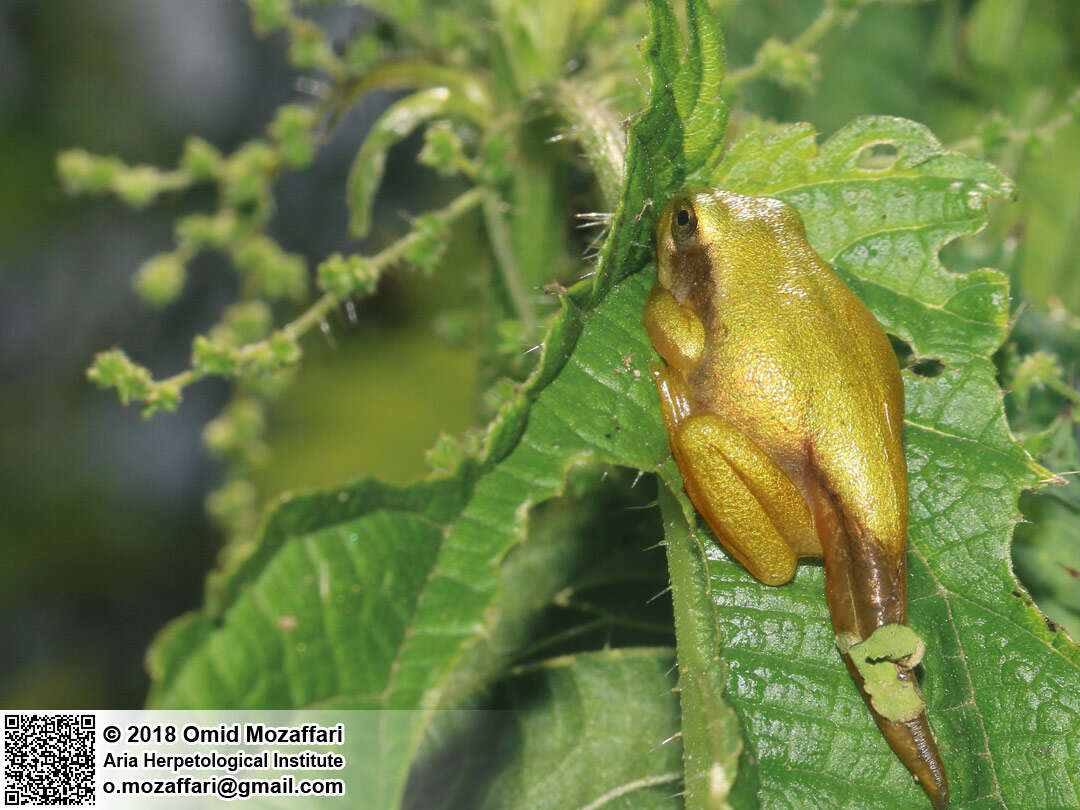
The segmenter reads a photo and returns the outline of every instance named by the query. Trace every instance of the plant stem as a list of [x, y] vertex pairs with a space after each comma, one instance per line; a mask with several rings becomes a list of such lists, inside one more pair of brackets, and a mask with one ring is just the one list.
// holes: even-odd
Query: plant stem
[[[312, 328], [323, 321], [328, 313], [343, 302], [343, 296], [327, 292], [314, 301], [302, 314], [279, 330], [293, 338], [299, 339]], [[462, 194], [443, 208], [430, 214], [447, 224], [459, 218], [485, 199], [489, 192], [482, 187], [474, 187]], [[371, 268], [379, 274], [404, 258], [408, 250], [421, 236], [416, 230], [407, 234], [369, 259]], [[163, 384], [174, 385], [182, 388], [206, 376], [208, 372], [200, 368], [190, 368], [162, 381]], [[241, 363], [268, 345], [268, 341], [264, 340], [242, 346], [237, 354]]]
[[513, 248], [510, 231], [502, 212], [502, 202], [494, 191], [488, 190], [484, 193], [483, 214], [496, 264], [499, 270], [515, 310], [527, 332], [531, 334], [537, 323], [537, 319], [533, 305], [523, 279], [523, 273], [517, 262]]
[[791, 43], [793, 47], [804, 51], [813, 48], [824, 38], [840, 20], [840, 14], [832, 0], [827, 0], [823, 10], [815, 20]]
[[[841, 14], [837, 9], [832, 0], [826, 0], [826, 4], [817, 18], [799, 35], [789, 44], [792, 48], [808, 52], [819, 43], [841, 20]], [[760, 78], [765, 73], [766, 67], [763, 50], [759, 49], [752, 64], [748, 66], [730, 71], [725, 78], [724, 87], [729, 90], [737, 89], [747, 82]]]
[[613, 211], [618, 203], [623, 182], [626, 145], [626, 135], [621, 123], [613, 116], [607, 106], [592, 96], [580, 82], [565, 80], [555, 83], [548, 94], [549, 101], [555, 113], [570, 125], [569, 135], [580, 144], [587, 159], [595, 172], [605, 206]]
[[[1002, 138], [1009, 143], [1025, 142], [1033, 137], [1048, 139], [1058, 131], [1076, 120], [1075, 116], [1070, 112], [1066, 111], [1039, 126], [1026, 129], [1008, 129], [1001, 133]], [[977, 135], [973, 135], [950, 144], [948, 148], [954, 151], [965, 151], [979, 149], [984, 142]]]
[[715, 810], [728, 807], [727, 797], [733, 784], [742, 746], [742, 738], [734, 711], [723, 699], [727, 670], [719, 652], [720, 642], [716, 608], [709, 586], [709, 574], [701, 543], [688, 521], [684, 505], [669, 487], [680, 487], [679, 482], [665, 480], [673, 476], [662, 476], [658, 484], [658, 496], [663, 522], [676, 629], [685, 777], [685, 805], [688, 810]]
[[371, 68], [359, 76], [347, 80], [338, 85], [330, 112], [330, 127], [334, 126], [359, 97], [376, 90], [414, 90], [435, 87], [446, 87], [466, 102], [463, 107], [473, 122], [482, 128], [490, 123], [493, 113], [494, 103], [485, 78], [474, 72], [432, 63], [417, 59], [397, 59], [386, 61]]

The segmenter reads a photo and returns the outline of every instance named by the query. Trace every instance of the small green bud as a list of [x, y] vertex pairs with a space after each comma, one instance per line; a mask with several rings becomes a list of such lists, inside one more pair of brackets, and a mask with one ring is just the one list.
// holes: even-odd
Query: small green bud
[[147, 419], [159, 412], [172, 412], [177, 409], [182, 399], [180, 386], [174, 383], [164, 382], [153, 383], [144, 400], [144, 406], [141, 414], [142, 418]]
[[235, 447], [237, 442], [231, 422], [222, 415], [210, 422], [204, 427], [202, 434], [203, 442], [209, 452], [216, 456], [228, 456]]
[[264, 35], [278, 28], [285, 26], [292, 16], [290, 0], [247, 0], [252, 12], [252, 22], [255, 32], [260, 35]]
[[231, 254], [235, 263], [251, 280], [256, 291], [272, 300], [287, 299], [300, 301], [307, 293], [307, 264], [302, 256], [285, 252], [273, 239], [264, 235], [255, 235], [242, 240], [232, 246]]
[[353, 293], [361, 297], [366, 297], [374, 294], [377, 288], [380, 274], [374, 262], [363, 256], [353, 255], [350, 259], [350, 265], [354, 286]]
[[187, 273], [184, 262], [174, 253], [161, 253], [147, 260], [139, 269], [134, 279], [134, 285], [137, 292], [144, 301], [151, 306], [160, 308], [171, 304], [179, 295], [186, 281]]
[[247, 524], [251, 511], [255, 508], [256, 496], [255, 488], [249, 481], [241, 479], [233, 479], [207, 497], [206, 504], [206, 512], [216, 524], [230, 531], [236, 531]]
[[212, 340], [204, 335], [197, 335], [193, 341], [192, 346], [192, 366], [208, 374], [226, 377], [231, 377], [237, 374], [239, 366], [239, 359], [238, 350], [231, 346]]
[[764, 68], [764, 73], [787, 89], [812, 90], [820, 76], [819, 56], [795, 47], [774, 37], [765, 41], [761, 48], [760, 55]]
[[95, 156], [82, 149], [72, 149], [60, 153], [57, 158], [57, 173], [62, 184], [69, 193], [81, 193], [90, 191], [99, 192], [110, 190], [117, 175], [125, 169], [125, 165], [117, 158]]
[[268, 345], [266, 342], [252, 345], [246, 348], [244, 360], [245, 364], [245, 372], [249, 372], [255, 374], [264, 374], [274, 370], [273, 357]]
[[266, 421], [264, 408], [259, 401], [251, 397], [243, 397], [234, 401], [228, 408], [229, 417], [238, 436], [242, 442], [249, 442], [259, 438], [264, 433]]
[[320, 263], [317, 269], [318, 283], [323, 290], [333, 295], [343, 298], [349, 295], [352, 290], [351, 276], [348, 263], [340, 253], [335, 253], [328, 257]]
[[459, 172], [463, 166], [468, 164], [468, 159], [465, 154], [463, 143], [448, 122], [439, 122], [427, 128], [425, 132], [425, 143], [418, 156], [418, 160], [421, 164], [431, 167], [441, 174], [450, 175]]
[[196, 180], [209, 180], [215, 177], [224, 159], [220, 151], [204, 139], [192, 136], [185, 140], [181, 161], [181, 168], [187, 172]]
[[152, 377], [147, 369], [135, 363], [121, 349], [112, 349], [96, 355], [92, 364], [87, 373], [88, 378], [101, 388], [114, 388], [122, 404], [127, 404], [133, 400], [144, 400], [149, 393], [153, 384]]
[[229, 209], [224, 209], [213, 215], [193, 214], [178, 219], [175, 231], [181, 246], [193, 251], [205, 249], [222, 249], [236, 239], [239, 233], [239, 222], [236, 213]]
[[225, 311], [221, 325], [229, 334], [231, 344], [236, 345], [243, 345], [263, 339], [269, 332], [272, 326], [272, 314], [270, 308], [265, 302], [258, 300], [238, 302], [231, 306]]
[[445, 253], [449, 236], [448, 229], [445, 222], [436, 215], [426, 214], [417, 218], [413, 224], [413, 237], [404, 250], [404, 259], [423, 275], [429, 275], [435, 270]]
[[282, 160], [288, 165], [294, 168], [301, 168], [311, 163], [315, 154], [312, 132], [316, 122], [316, 112], [309, 107], [294, 104], [281, 106], [268, 130], [271, 137], [278, 145], [281, 151]]
[[300, 362], [301, 352], [298, 341], [293, 336], [281, 331], [272, 334], [266, 342], [252, 346], [246, 353], [244, 366], [244, 370], [259, 375], [270, 373], [282, 368]]
[[336, 252], [319, 264], [317, 272], [320, 287], [325, 291], [339, 298], [345, 298], [355, 294], [365, 296], [373, 294], [377, 285], [378, 273], [373, 263], [366, 257], [355, 255], [344, 257]]
[[245, 144], [226, 160], [224, 165], [222, 190], [225, 200], [233, 206], [257, 205], [265, 205], [270, 195], [271, 176], [278, 166], [278, 154], [270, 144], [260, 140], [254, 140]]
[[203, 432], [204, 445], [214, 454], [219, 456], [244, 455], [246, 461], [258, 461], [265, 453], [265, 448], [260, 440], [265, 430], [265, 410], [259, 401], [252, 397], [242, 397], [229, 404], [217, 418], [208, 423]]
[[151, 166], [138, 166], [125, 169], [114, 176], [112, 185], [115, 192], [123, 201], [134, 207], [144, 207], [154, 200], [163, 189], [161, 171]]
[[296, 67], [302, 69], [317, 69], [333, 72], [337, 64], [337, 58], [332, 49], [323, 30], [316, 24], [306, 20], [294, 20], [290, 26], [292, 37], [289, 52], [289, 61]]
[[301, 355], [301, 350], [298, 342], [295, 337], [279, 330], [273, 334], [269, 340], [269, 347], [276, 367], [292, 365], [300, 361]]

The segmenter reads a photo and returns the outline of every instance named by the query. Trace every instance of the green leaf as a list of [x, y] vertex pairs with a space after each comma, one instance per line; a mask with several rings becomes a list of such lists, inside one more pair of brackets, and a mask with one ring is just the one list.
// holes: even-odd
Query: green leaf
[[857, 635], [850, 633], [837, 635], [837, 647], [842, 654], [848, 655], [864, 681], [864, 688], [875, 710], [884, 717], [894, 722], [907, 722], [915, 720], [925, 711], [925, 703], [913, 683], [900, 681], [897, 664], [908, 670], [914, 669], [925, 653], [925, 644], [908, 625], [894, 623], [880, 626], [864, 641], [860, 642]]
[[[904, 373], [909, 409], [905, 442], [911, 479], [912, 517], [909, 551], [909, 621], [927, 644], [921, 684], [950, 778], [954, 807], [1060, 806], [1072, 802], [1078, 764], [1068, 751], [1079, 733], [1074, 699], [1080, 684], [1080, 653], [1063, 634], [1050, 631], [1036, 610], [1011, 594], [1018, 587], [1008, 565], [1008, 538], [1018, 515], [1015, 504], [1020, 488], [1038, 483], [1038, 471], [1008, 434], [990, 362], [977, 359], [929, 380]], [[709, 563], [714, 593], [719, 601], [733, 676], [728, 685], [758, 760], [762, 806], [778, 806], [794, 794], [811, 803], [837, 797], [878, 807], [926, 807], [926, 800], [885, 745], [839, 663], [824, 611], [822, 568], [802, 565], [793, 584], [746, 599], [752, 579], [726, 559]], [[774, 732], [780, 720], [784, 735]]]
[[678, 796], [683, 778], [679, 740], [679, 698], [674, 690], [673, 650], [662, 648], [629, 648], [574, 655], [550, 660], [515, 673], [505, 685], [511, 725], [498, 741], [502, 753], [493, 770], [497, 775], [481, 804], [461, 805], [489, 810], [560, 810], [564, 808], [621, 808], [637, 810], [677, 810], [683, 805]]
[[[254, 552], [235, 570], [217, 575], [206, 614], [161, 637], [150, 653], [158, 680], [152, 694], [154, 707], [301, 707], [430, 708], [454, 704], [488, 679], [499, 662], [486, 643], [508, 611], [499, 607], [506, 574], [498, 565], [525, 537], [530, 507], [561, 494], [570, 471], [589, 461], [620, 459], [645, 470], [659, 466], [668, 454], [662, 427], [649, 417], [650, 389], [641, 385], [643, 369], [652, 355], [636, 324], [645, 289], [631, 283], [586, 319], [573, 302], [590, 291], [582, 285], [565, 298], [538, 369], [518, 400], [507, 407], [490, 432], [486, 458], [467, 461], [453, 476], [400, 489], [366, 481], [345, 489], [289, 499], [272, 515]], [[408, 767], [430, 715], [418, 714], [408, 744], [398, 746], [405, 756], [375, 807], [396, 807]], [[595, 409], [590, 422], [582, 423], [582, 395]], [[612, 343], [636, 347], [635, 354], [611, 354]]]
[[[788, 126], [767, 137], [751, 134], [734, 144], [713, 176], [713, 185], [746, 194], [777, 197], [790, 203], [802, 214], [812, 246], [835, 267], [842, 280], [869, 306], [886, 330], [909, 342], [917, 356], [947, 360], [989, 355], [1001, 344], [1009, 326], [1008, 278], [997, 270], [983, 269], [959, 276], [944, 269], [937, 252], [957, 236], [975, 232], [986, 222], [985, 206], [988, 198], [1013, 194], [1012, 182], [990, 164], [948, 151], [920, 124], [891, 117], [866, 117], [847, 125], [818, 148], [813, 129], [807, 125]], [[892, 164], [884, 168], [863, 165], [883, 147]]]
[[652, 27], [643, 52], [653, 80], [648, 106], [629, 128], [624, 191], [609, 235], [601, 254], [594, 288], [600, 296], [616, 281], [646, 265], [652, 253], [651, 232], [657, 215], [667, 198], [688, 180], [710, 176], [722, 146], [728, 108], [718, 93], [723, 71], [723, 42], [711, 10], [703, 0], [688, 0], [687, 5], [692, 34], [681, 65], [678, 57], [682, 49], [677, 21], [668, 0], [655, 0], [649, 3]]
[[[1027, 521], [1018, 527], [1013, 550], [1014, 561], [1021, 580], [1027, 585], [1030, 595], [1020, 590], [1013, 594], [1024, 600], [1034, 599], [1048, 617], [1064, 626], [1074, 639], [1080, 638], [1080, 522], [1076, 519], [1080, 506], [1080, 481], [1071, 475], [1064, 488], [1054, 487], [1022, 499], [1021, 508]], [[1041, 436], [1049, 445], [1041, 456], [1055, 472], [1072, 473], [1080, 468], [1080, 453], [1075, 436], [1075, 426], [1071, 418], [1060, 418]]]
[[[983, 226], [987, 197], [1011, 194], [1011, 183], [992, 166], [946, 152], [923, 126], [896, 119], [868, 117], [843, 128], [819, 148], [809, 126], [791, 126], [767, 137], [749, 135], [730, 148], [713, 182], [736, 191], [784, 198], [802, 214], [811, 241], [890, 332], [908, 341], [917, 357], [938, 357], [947, 363], [939, 377], [928, 379], [905, 371], [908, 419], [905, 437], [912, 501], [909, 555], [909, 613], [911, 624], [928, 644], [921, 682], [952, 784], [952, 807], [1051, 806], [1075, 802], [1079, 765], [1069, 752], [1080, 734], [1080, 654], [1065, 635], [1050, 629], [1030, 603], [1012, 595], [1019, 588], [1009, 566], [1008, 546], [1020, 490], [1041, 484], [1046, 474], [1014, 441], [1008, 431], [990, 357], [1008, 330], [1008, 294], [1006, 277], [990, 269], [959, 276], [944, 269], [937, 254], [945, 242]], [[742, 569], [717, 552], [708, 563], [729, 665], [728, 696], [738, 710], [755, 765], [740, 770], [740, 789], [755, 790], [762, 807], [861, 803], [876, 807], [925, 807], [926, 800], [885, 744], [839, 662], [824, 609], [822, 568], [803, 564], [793, 584], [773, 590], [757, 585]], [[887, 167], [869, 160], [883, 143], [891, 146]], [[1029, 712], [1017, 713], [1014, 706], [1027, 695], [1036, 701]]]

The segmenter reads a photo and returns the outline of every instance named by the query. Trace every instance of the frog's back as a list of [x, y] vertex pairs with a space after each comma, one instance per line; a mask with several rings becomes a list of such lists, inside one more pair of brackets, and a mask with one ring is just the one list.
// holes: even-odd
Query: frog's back
[[819, 317], [824, 321], [816, 326], [822, 345], [832, 344], [821, 352], [819, 367], [828, 395], [811, 398], [813, 410], [810, 452], [812, 461], [828, 491], [839, 501], [843, 512], [859, 531], [879, 541], [891, 554], [901, 554], [906, 542], [908, 519], [908, 496], [906, 466], [902, 444], [904, 405], [902, 383], [896, 358], [885, 332], [870, 312], [822, 260], [813, 254], [818, 264], [815, 274], [821, 288]]
[[887, 336], [871, 313], [809, 245], [799, 217], [791, 209], [767, 199], [763, 215], [748, 222], [741, 239], [728, 245], [719, 269], [717, 319], [709, 328], [717, 336], [708, 363], [716, 380], [716, 408], [729, 418], [755, 429], [763, 448], [789, 469], [796, 465], [817, 473], [825, 489], [839, 501], [845, 514], [895, 554], [903, 549], [907, 528], [907, 481], [902, 447], [903, 393], [898, 367]]

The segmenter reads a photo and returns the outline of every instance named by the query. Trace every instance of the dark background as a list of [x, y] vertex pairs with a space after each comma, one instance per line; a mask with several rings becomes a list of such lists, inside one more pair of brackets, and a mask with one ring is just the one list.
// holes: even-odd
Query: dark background
[[[212, 325], [234, 295], [235, 276], [222, 259], [200, 256], [182, 300], [159, 314], [142, 306], [129, 279], [143, 259], [171, 245], [171, 218], [210, 201], [195, 191], [136, 213], [105, 198], [66, 199], [54, 178], [55, 153], [74, 146], [139, 162], [174, 165], [184, 136], [196, 133], [228, 151], [263, 129], [280, 103], [302, 97], [279, 38], [255, 39], [241, 0], [8, 0], [0, 2], [0, 705], [15, 707], [134, 707], [142, 704], [147, 683], [141, 656], [157, 628], [202, 601], [202, 583], [222, 540], [203, 517], [202, 502], [222, 474], [200, 444], [200, 430], [226, 400], [225, 384], [204, 381], [188, 391], [180, 411], [146, 420], [88, 384], [83, 374], [94, 352], [118, 344], [160, 376], [186, 367], [191, 337]], [[833, 33], [823, 44], [822, 83], [814, 95], [754, 83], [745, 98], [752, 110], [786, 120], [809, 120], [826, 134], [860, 113], [893, 113], [925, 122], [946, 142], [967, 137], [994, 107], [1026, 123], [1045, 120], [1080, 81], [1080, 3], [995, 0], [946, 2], [919, 6], [872, 6], [852, 29]], [[431, 327], [436, 306], [466, 298], [460, 274], [449, 261], [434, 281], [391, 281], [361, 311], [357, 325], [337, 317], [331, 339], [308, 337], [300, 381], [271, 414], [272, 461], [258, 476], [263, 493], [331, 484], [368, 472], [402, 482], [424, 473], [422, 453], [440, 430], [459, 431], [473, 420], [476, 370], [472, 355], [440, 344]], [[1080, 311], [1076, 234], [1080, 228], [1080, 136], [1073, 125], [1038, 157], [1009, 151], [998, 158], [1020, 181], [1020, 202], [996, 209], [993, 227], [956, 256], [964, 264], [985, 254], [1012, 273], [1018, 290], [1041, 312], [1052, 295]], [[280, 181], [274, 231], [286, 248], [317, 259], [345, 243], [344, 174], [367, 126], [388, 100], [379, 96], [360, 103], [311, 169]], [[764, 37], [796, 35], [817, 13], [821, 3], [773, 1], [732, 5], [727, 33], [730, 64], [746, 65]], [[371, 242], [351, 247], [373, 248], [402, 227], [402, 211], [429, 208], [447, 189], [414, 165], [416, 139], [393, 152]], [[356, 25], [364, 13], [355, 11], [331, 24]], [[431, 408], [430, 385], [439, 385], [439, 408]], [[1023, 234], [1022, 251], [1001, 251]]]

